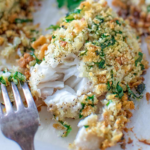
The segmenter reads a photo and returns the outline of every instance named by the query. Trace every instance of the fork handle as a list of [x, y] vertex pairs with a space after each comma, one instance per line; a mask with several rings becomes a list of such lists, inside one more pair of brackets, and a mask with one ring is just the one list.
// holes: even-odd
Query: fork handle
[[34, 147], [34, 145], [27, 144], [20, 147], [22, 148], [20, 149], [25, 150], [35, 150]]
[[29, 137], [29, 139], [24, 141], [20, 143], [19, 144], [22, 150], [35, 150], [34, 145], [34, 139], [30, 139]]

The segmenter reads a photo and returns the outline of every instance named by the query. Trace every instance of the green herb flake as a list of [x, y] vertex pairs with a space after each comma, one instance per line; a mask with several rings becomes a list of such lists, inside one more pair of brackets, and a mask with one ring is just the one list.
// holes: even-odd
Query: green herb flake
[[66, 125], [63, 121], [59, 121], [59, 122], [62, 126], [66, 128], [66, 130], [63, 134], [62, 137], [67, 137], [68, 135], [72, 130], [71, 126], [67, 124]]
[[12, 76], [9, 76], [8, 79], [9, 82], [12, 82]]
[[96, 19], [99, 20], [99, 24], [103, 23], [104, 22], [104, 18], [103, 18], [100, 16], [96, 16]]
[[145, 68], [143, 64], [140, 64], [141, 68], [141, 70], [145, 70]]
[[103, 50], [100, 51], [100, 53], [97, 49], [95, 52], [98, 57], [99, 54], [100, 57], [104, 57], [105, 55]]
[[20, 82], [25, 82], [26, 81], [26, 77], [21, 73], [17, 71], [13, 74], [10, 74], [12, 75], [8, 77], [8, 81], [10, 82], [14, 82], [16, 85]]
[[36, 38], [34, 37], [30, 39], [32, 43], [33, 42], [36, 41]]
[[118, 21], [120, 20], [116, 20], [116, 24], [120, 25], [122, 24]]
[[85, 128], [89, 128], [89, 125], [84, 125]]
[[30, 52], [30, 55], [35, 58], [37, 64], [39, 64], [43, 61], [41, 60], [40, 60], [35, 56], [34, 52]]
[[69, 15], [65, 17], [65, 22], [69, 23], [70, 22], [74, 20], [74, 15], [72, 14]]
[[93, 65], [88, 65], [89, 69], [93, 68], [95, 66]]
[[81, 10], [82, 9], [75, 9], [74, 11], [67, 14], [65, 18], [65, 22], [70, 22], [74, 20], [75, 19], [74, 16], [76, 14], [80, 14]]
[[20, 81], [23, 82], [27, 79], [25, 77], [22, 73], [18, 72], [15, 72], [15, 73], [12, 78], [14, 81], [15, 79]]
[[118, 84], [120, 83], [118, 82], [116, 87], [117, 93], [119, 98], [121, 99], [124, 94], [123, 91], [122, 87]]
[[29, 31], [33, 32], [31, 33], [35, 32], [37, 34], [40, 32], [38, 31], [33, 29]]
[[111, 70], [111, 77], [113, 80], [113, 70]]
[[73, 13], [76, 14], [80, 14], [81, 13], [81, 9], [75, 9]]
[[97, 49], [95, 52], [97, 56], [99, 55], [99, 51]]
[[108, 92], [111, 88], [111, 87], [109, 80], [106, 84], [107, 86], [107, 87]]
[[16, 18], [15, 21], [15, 23], [24, 23], [33, 22], [33, 19], [22, 19]]
[[58, 25], [51, 25], [45, 30], [56, 30], [60, 28], [60, 26]]
[[140, 94], [141, 96], [141, 93], [142, 95], [145, 89], [145, 85], [146, 84], [142, 83], [140, 84], [135, 88], [139, 95]]
[[79, 6], [79, 4], [84, 0], [57, 0], [58, 6], [60, 8], [64, 6], [68, 6], [67, 7], [70, 11], [74, 9]]
[[121, 31], [116, 31], [115, 33], [120, 34], [124, 33]]
[[84, 103], [81, 103], [82, 107], [79, 114], [79, 118], [82, 118], [83, 117], [82, 113], [83, 109], [84, 111], [85, 105]]
[[147, 8], [147, 12], [150, 12], [150, 5], [148, 5]]
[[94, 63], [97, 64], [98, 68], [100, 69], [104, 69], [105, 67], [105, 60], [102, 60], [99, 62]]
[[137, 64], [141, 62], [143, 58], [143, 53], [139, 52], [138, 54], [139, 56], [135, 61], [135, 66], [137, 66]]
[[2, 76], [0, 78], [0, 83], [4, 84], [5, 86], [6, 84], [6, 82]]
[[111, 101], [110, 99], [106, 105], [107, 106], [108, 106], [112, 103], [112, 99]]
[[60, 37], [61, 42], [62, 41], [66, 41], [65, 38]]
[[[97, 42], [99, 41], [94, 41], [93, 44], [97, 46], [100, 46], [102, 51], [107, 47], [112, 46], [116, 43], [116, 41], [114, 37], [114, 35], [111, 39], [107, 39], [102, 43]], [[103, 37], [107, 35], [102, 35], [102, 38], [106, 38], [107, 37]]]
[[93, 105], [94, 103], [94, 95], [90, 96], [89, 95], [86, 99], [87, 102], [88, 100], [92, 101]]
[[140, 99], [144, 97], [142, 95], [138, 96], [135, 94], [134, 93], [130, 88], [128, 84], [127, 85], [128, 96], [135, 99], [136, 97], [136, 99]]
[[52, 39], [56, 38], [56, 36], [54, 35], [52, 35]]
[[113, 36], [110, 40], [106, 40], [104, 44], [101, 45], [102, 50], [103, 49], [107, 47], [112, 46], [114, 45], [116, 41], [114, 37]]
[[28, 48], [30, 49], [28, 50], [35, 51], [35, 49], [31, 47], [32, 48]]
[[80, 52], [80, 56], [82, 56], [86, 55], [88, 50], [87, 49], [84, 51]]
[[119, 34], [122, 34], [124, 32], [120, 31], [119, 30]]
[[58, 9], [59, 8], [63, 7], [66, 3], [66, 0], [57, 0], [58, 5]]
[[108, 37], [109, 37], [109, 35], [105, 33], [101, 35], [101, 38], [104, 39]]

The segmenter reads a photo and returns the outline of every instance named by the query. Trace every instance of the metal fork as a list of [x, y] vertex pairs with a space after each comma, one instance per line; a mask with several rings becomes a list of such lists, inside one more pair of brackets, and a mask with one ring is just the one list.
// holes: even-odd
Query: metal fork
[[4, 114], [0, 105], [0, 121], [1, 129], [4, 135], [8, 138], [17, 142], [23, 150], [34, 150], [34, 136], [38, 128], [39, 124], [39, 117], [37, 109], [31, 94], [29, 89], [27, 83], [25, 83], [21, 84], [26, 101], [28, 105], [28, 108], [24, 107], [22, 100], [17, 87], [14, 83], [11, 83], [12, 88], [16, 105], [17, 109], [15, 112], [10, 101], [7, 90], [5, 85], [1, 84], [2, 94], [4, 100], [6, 111], [7, 112]]

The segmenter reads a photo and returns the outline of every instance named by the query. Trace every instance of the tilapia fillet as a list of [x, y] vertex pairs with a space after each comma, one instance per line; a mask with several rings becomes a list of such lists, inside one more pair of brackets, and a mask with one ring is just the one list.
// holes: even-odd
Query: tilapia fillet
[[[131, 116], [130, 110], [135, 108], [133, 101], [129, 101], [129, 98], [140, 98], [142, 92], [136, 95], [132, 92], [131, 88], [137, 88], [143, 84], [143, 77], [141, 77], [142, 73], [148, 68], [148, 63], [144, 58], [143, 54], [140, 48], [140, 44], [133, 29], [123, 19], [118, 17], [116, 13], [108, 6], [106, 1], [98, 0], [100, 1], [88, 0], [81, 3], [79, 7], [62, 19], [51, 34], [45, 36], [45, 42], [37, 42], [33, 43], [34, 48], [36, 44], [36, 51], [37, 55], [43, 56], [41, 64], [37, 64], [30, 70], [31, 76], [29, 82], [33, 96], [37, 98], [42, 98], [48, 107], [48, 109], [59, 121], [63, 121], [67, 118], [86, 118], [79, 122], [78, 127], [80, 128], [76, 138], [71, 148], [78, 150], [91, 150], [102, 149], [113, 146], [122, 138], [124, 129]], [[101, 95], [106, 95], [106, 99], [100, 100]], [[99, 107], [98, 103], [102, 103], [102, 107]], [[96, 113], [98, 109], [100, 113]]]

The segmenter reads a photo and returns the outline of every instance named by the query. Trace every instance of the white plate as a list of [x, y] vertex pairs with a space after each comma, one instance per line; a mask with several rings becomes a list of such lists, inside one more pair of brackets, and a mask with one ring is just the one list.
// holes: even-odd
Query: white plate
[[[72, 142], [76, 135], [77, 131], [78, 130], [76, 126], [78, 121], [73, 120], [71, 123], [73, 130], [68, 137], [64, 138], [59, 137], [59, 133], [53, 129], [52, 125], [53, 123], [51, 120], [51, 114], [46, 111], [46, 108], [43, 108], [41, 112], [40, 111], [41, 126], [40, 126], [35, 138], [35, 149], [38, 150], [67, 150], [68, 144]], [[150, 118], [149, 120], [150, 112], [150, 104], [147, 104], [147, 102], [145, 96], [144, 97], [140, 102], [136, 102], [137, 104], [137, 108], [134, 112], [134, 116], [132, 117], [131, 122], [127, 125], [130, 127], [134, 127], [133, 131], [139, 139], [150, 139]], [[56, 0], [44, 0], [42, 3], [42, 8], [35, 15], [35, 23], [41, 23], [41, 27], [44, 29], [48, 27], [49, 25], [54, 24], [58, 21], [60, 17], [65, 15], [67, 11], [65, 9], [61, 10], [58, 10], [56, 6]], [[14, 142], [7, 139], [0, 132], [0, 150], [20, 150], [19, 146]], [[132, 132], [131, 132], [126, 135], [126, 138], [130, 137], [133, 141], [133, 143], [126, 146], [128, 150], [138, 150], [140, 147], [144, 150], [150, 150], [150, 146], [139, 142], [138, 141], [135, 137]], [[149, 91], [150, 93], [150, 81], [148, 78], [150, 74], [150, 69], [149, 69], [145, 77], [146, 89], [145, 93]], [[145, 43], [142, 47], [143, 50], [146, 55], [147, 59], [149, 59], [150, 61], [150, 55], [149, 57], [148, 53]], [[110, 148], [108, 149], [111, 150], [121, 150], [119, 143], [116, 147]], [[112, 0], [108, 0], [109, 4]]]

